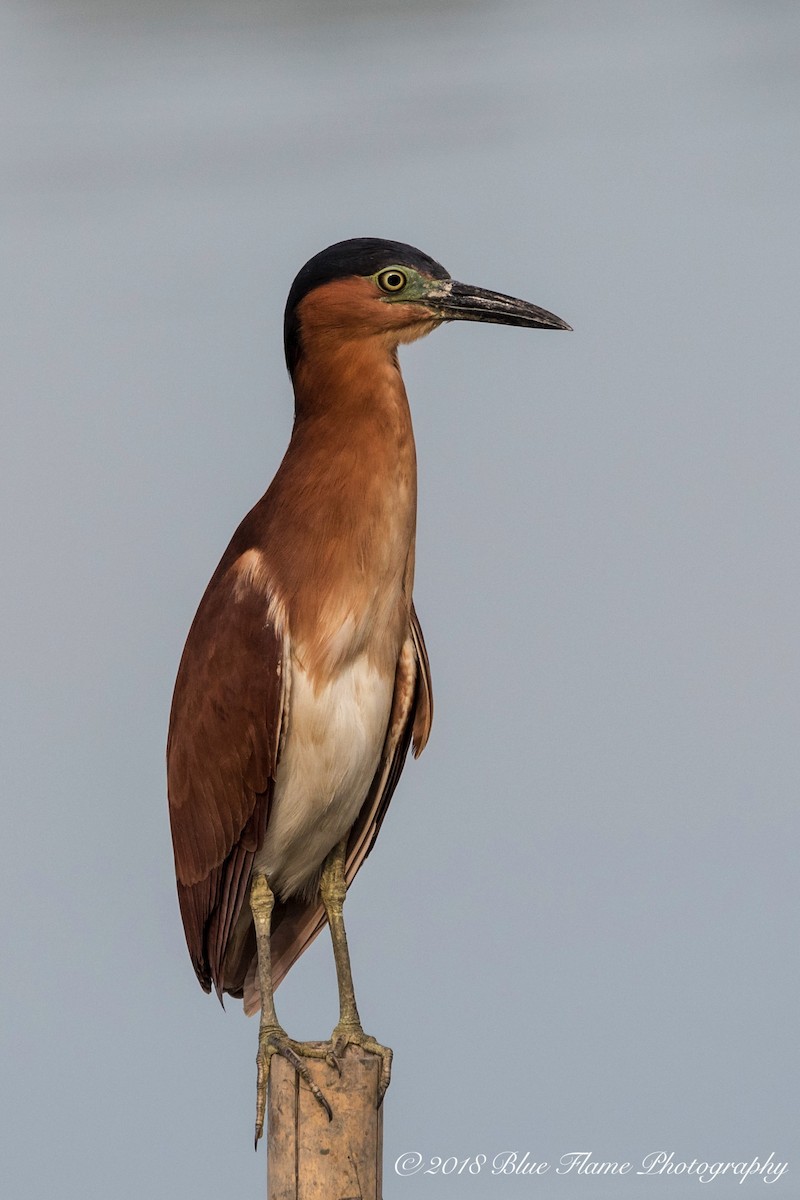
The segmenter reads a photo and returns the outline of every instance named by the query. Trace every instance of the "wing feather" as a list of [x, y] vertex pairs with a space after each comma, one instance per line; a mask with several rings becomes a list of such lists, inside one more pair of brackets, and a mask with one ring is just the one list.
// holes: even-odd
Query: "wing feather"
[[169, 805], [179, 900], [188, 948], [197, 976], [204, 989], [222, 991], [224, 958], [230, 935], [245, 900], [252, 861], [263, 840], [277, 763], [285, 698], [286, 647], [268, 595], [240, 565], [248, 556], [228, 553], [210, 582], [189, 633], [178, 672], [172, 706], [167, 751]]
[[412, 601], [411, 612], [411, 631], [419, 667], [420, 679], [419, 694], [415, 709], [413, 727], [413, 747], [414, 757], [419, 757], [427, 744], [433, 720], [433, 698], [429, 660], [423, 634], [415, 608]]

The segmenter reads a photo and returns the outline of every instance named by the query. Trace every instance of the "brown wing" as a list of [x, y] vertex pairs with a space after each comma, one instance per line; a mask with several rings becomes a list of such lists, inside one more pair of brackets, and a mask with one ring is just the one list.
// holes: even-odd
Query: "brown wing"
[[201, 986], [209, 992], [212, 982], [221, 996], [223, 985], [223, 964], [229, 938], [246, 897], [253, 857], [263, 841], [278, 755], [285, 690], [284, 640], [269, 616], [269, 600], [264, 589], [253, 584], [253, 550], [237, 557], [226, 555], [208, 586], [189, 633], [178, 672], [171, 711], [167, 751], [169, 806], [180, 907], [190, 955]]
[[[415, 756], [421, 753], [428, 739], [432, 718], [432, 694], [429, 662], [417, 616], [412, 605], [410, 634], [403, 646], [397, 668], [392, 710], [381, 763], [366, 800], [351, 830], [346, 863], [346, 878], [349, 886], [373, 846], [401, 774], [412, 738]], [[324, 927], [327, 918], [320, 902], [293, 898], [275, 907], [271, 944], [274, 987], [278, 986], [291, 967]], [[244, 988], [244, 1006], [247, 1013], [257, 1012], [260, 1002], [253, 959]]]

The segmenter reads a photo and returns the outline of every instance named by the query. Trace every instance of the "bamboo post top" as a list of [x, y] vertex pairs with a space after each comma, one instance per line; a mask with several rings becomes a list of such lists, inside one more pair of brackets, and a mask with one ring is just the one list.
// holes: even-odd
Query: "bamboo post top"
[[350, 1044], [341, 1059], [341, 1075], [324, 1059], [304, 1059], [314, 1080], [329, 1101], [334, 1116], [331, 1120], [289, 1063], [277, 1054], [271, 1062], [268, 1107], [268, 1200], [381, 1200], [382, 1166], [383, 1104], [377, 1106], [381, 1061], [379, 1057]]

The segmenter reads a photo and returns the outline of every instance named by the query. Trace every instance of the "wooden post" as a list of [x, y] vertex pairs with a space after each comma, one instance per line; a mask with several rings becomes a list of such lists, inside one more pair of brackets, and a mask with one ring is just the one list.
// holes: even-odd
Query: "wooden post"
[[333, 1115], [331, 1120], [288, 1062], [278, 1054], [271, 1061], [268, 1104], [268, 1200], [381, 1200], [382, 1174], [383, 1104], [376, 1106], [381, 1063], [378, 1057], [350, 1044], [343, 1055], [341, 1076], [323, 1059], [305, 1059], [312, 1077], [330, 1103]]

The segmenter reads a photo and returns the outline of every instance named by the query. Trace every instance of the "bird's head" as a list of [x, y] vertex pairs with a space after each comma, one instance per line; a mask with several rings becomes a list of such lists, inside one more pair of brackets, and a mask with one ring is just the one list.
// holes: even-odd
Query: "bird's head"
[[570, 330], [570, 326], [555, 315], [528, 302], [499, 293], [456, 282], [439, 263], [410, 245], [374, 238], [358, 238], [334, 244], [310, 259], [296, 276], [287, 301], [284, 326], [286, 359], [291, 374], [309, 349], [334, 347], [356, 339], [375, 338], [393, 352], [399, 343], [412, 341], [432, 331], [445, 320], [470, 320], [533, 328]]

